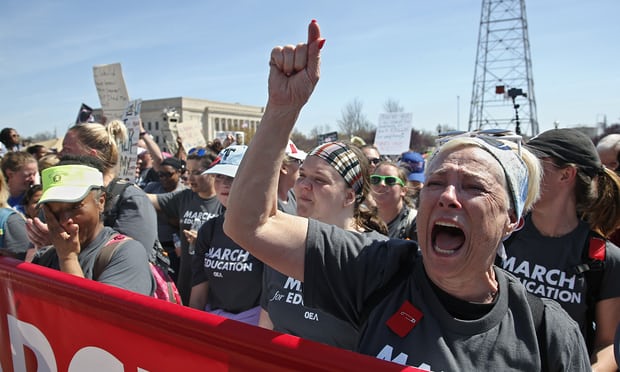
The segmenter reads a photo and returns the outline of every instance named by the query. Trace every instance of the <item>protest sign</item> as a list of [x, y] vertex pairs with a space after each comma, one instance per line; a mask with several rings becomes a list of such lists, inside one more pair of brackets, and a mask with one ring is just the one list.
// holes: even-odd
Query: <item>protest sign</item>
[[206, 146], [206, 142], [201, 129], [200, 123], [193, 122], [183, 123], [181, 122], [176, 124], [177, 131], [177, 135], [181, 138], [184, 148], [188, 151], [193, 148], [198, 147], [202, 147]]
[[126, 142], [119, 144], [119, 152], [120, 158], [119, 162], [120, 166], [118, 177], [134, 182], [136, 178], [137, 156], [138, 149], [137, 144], [139, 140], [140, 126], [140, 113], [142, 100], [138, 99], [129, 102], [123, 113], [123, 121], [127, 129], [128, 138]]
[[409, 151], [412, 125], [412, 113], [405, 113], [400, 112], [396, 113], [381, 113], [379, 117], [377, 129], [375, 137], [374, 144], [382, 155], [397, 155]]
[[125, 109], [129, 101], [129, 96], [125, 84], [120, 63], [98, 65], [93, 67], [93, 71], [95, 83], [102, 109], [104, 116], [110, 121], [116, 119], [121, 119]]

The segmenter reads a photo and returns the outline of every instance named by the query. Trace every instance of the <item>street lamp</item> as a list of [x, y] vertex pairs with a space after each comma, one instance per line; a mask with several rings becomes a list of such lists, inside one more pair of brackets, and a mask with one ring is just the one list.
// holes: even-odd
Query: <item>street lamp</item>
[[511, 88], [507, 91], [508, 95], [512, 100], [514, 109], [515, 109], [515, 120], [516, 122], [515, 133], [519, 135], [521, 134], [520, 122], [519, 119], [518, 110], [520, 106], [520, 105], [515, 102], [516, 97], [520, 96], [527, 97], [527, 95], [522, 89], [516, 88]]

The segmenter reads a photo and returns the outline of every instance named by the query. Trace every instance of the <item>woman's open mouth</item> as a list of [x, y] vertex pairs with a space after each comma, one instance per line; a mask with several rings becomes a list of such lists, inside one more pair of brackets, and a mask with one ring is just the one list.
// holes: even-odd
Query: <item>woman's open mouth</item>
[[438, 253], [445, 255], [451, 255], [456, 253], [462, 246], [465, 241], [465, 234], [458, 225], [448, 222], [436, 222], [433, 227], [431, 236], [433, 249]]

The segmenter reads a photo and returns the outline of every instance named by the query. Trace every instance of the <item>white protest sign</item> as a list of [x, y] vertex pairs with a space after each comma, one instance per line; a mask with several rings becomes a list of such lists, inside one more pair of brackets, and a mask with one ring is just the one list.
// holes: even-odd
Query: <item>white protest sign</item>
[[130, 101], [123, 113], [123, 122], [127, 128], [128, 140], [124, 143], [119, 144], [119, 151], [120, 159], [119, 163], [120, 167], [118, 177], [124, 179], [134, 182], [136, 178], [137, 156], [137, 144], [139, 140], [140, 126], [140, 113], [142, 100], [138, 99], [139, 100]]
[[95, 83], [102, 109], [104, 114], [109, 121], [116, 119], [121, 119], [125, 109], [129, 102], [129, 97], [124, 80], [120, 63], [98, 65], [93, 67], [93, 71]]
[[412, 125], [412, 113], [405, 113], [400, 112], [396, 113], [380, 113], [375, 137], [374, 144], [382, 155], [397, 155], [409, 150]]
[[196, 147], [206, 147], [206, 142], [202, 133], [201, 128], [199, 123], [177, 123], [177, 132], [182, 141], [185, 151], [188, 151]]

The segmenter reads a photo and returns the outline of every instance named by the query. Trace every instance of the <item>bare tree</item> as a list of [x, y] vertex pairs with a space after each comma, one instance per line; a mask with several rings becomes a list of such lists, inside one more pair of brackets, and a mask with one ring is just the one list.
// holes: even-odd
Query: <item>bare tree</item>
[[362, 102], [357, 98], [355, 98], [345, 106], [342, 112], [342, 118], [337, 121], [340, 132], [348, 138], [360, 132], [367, 132], [372, 130], [372, 124], [365, 116], [362, 112], [363, 106]]
[[400, 105], [400, 104], [397, 100], [390, 98], [384, 103], [383, 109], [384, 107], [384, 112], [389, 113], [393, 113], [404, 112], [404, 107]]

